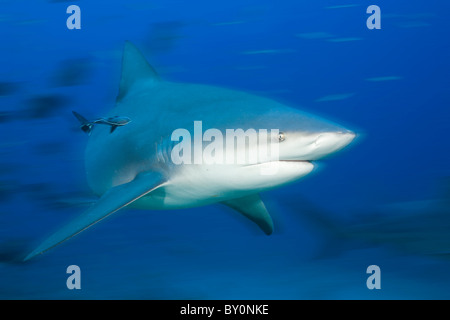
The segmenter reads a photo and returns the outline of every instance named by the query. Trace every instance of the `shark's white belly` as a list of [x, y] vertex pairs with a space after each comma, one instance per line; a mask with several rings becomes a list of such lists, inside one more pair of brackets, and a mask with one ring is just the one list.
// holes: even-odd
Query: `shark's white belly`
[[144, 209], [174, 209], [201, 206], [241, 197], [258, 192], [266, 190], [295, 181], [311, 172], [314, 167], [312, 163], [304, 161], [281, 161], [271, 163], [271, 165], [265, 164], [260, 164], [244, 166], [210, 165], [186, 165], [170, 178], [168, 182], [161, 187], [133, 203], [132, 207]]

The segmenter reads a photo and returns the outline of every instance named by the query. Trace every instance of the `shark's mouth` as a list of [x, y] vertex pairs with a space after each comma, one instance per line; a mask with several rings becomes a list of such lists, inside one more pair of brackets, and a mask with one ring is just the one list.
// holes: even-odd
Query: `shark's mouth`
[[260, 165], [264, 165], [274, 163], [293, 163], [291, 164], [298, 163], [311, 164], [312, 166], [312, 160], [271, 160], [273, 161], [261, 162], [253, 163], [245, 165], [245, 167], [256, 166]]
[[280, 162], [297, 162], [302, 163], [300, 162], [307, 163], [312, 163], [312, 160], [277, 160]]
[[266, 176], [277, 176], [276, 180], [277, 179], [283, 183], [287, 181], [292, 181], [304, 176], [308, 174], [313, 170], [315, 166], [312, 162], [305, 160], [277, 160], [246, 166], [250, 169], [251, 168], [254, 170], [259, 170], [259, 174]]
[[279, 160], [277, 161], [273, 161], [275, 162], [287, 164], [291, 164], [295, 165], [295, 164], [299, 165], [312, 166], [314, 167], [315, 165], [315, 161], [311, 160]]
[[248, 164], [244, 166], [252, 166], [268, 164], [273, 163], [297, 163], [312, 164], [312, 160], [272, 160], [274, 161], [263, 162]]

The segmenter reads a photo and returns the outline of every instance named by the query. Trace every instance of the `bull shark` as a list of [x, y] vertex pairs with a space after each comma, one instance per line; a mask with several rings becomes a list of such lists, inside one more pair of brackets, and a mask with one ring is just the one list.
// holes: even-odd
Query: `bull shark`
[[[337, 124], [266, 98], [239, 91], [199, 84], [170, 82], [162, 80], [138, 49], [129, 42], [125, 42], [122, 61], [122, 71], [116, 105], [104, 118], [108, 119], [118, 115], [131, 120], [112, 135], [106, 126], [99, 126], [89, 135], [85, 156], [85, 167], [88, 185], [100, 199], [85, 212], [51, 236], [24, 258], [27, 260], [54, 247], [121, 209], [125, 207], [153, 210], [189, 208], [221, 203], [237, 211], [255, 223], [268, 235], [272, 233], [274, 226], [270, 215], [260, 197], [260, 192], [285, 185], [303, 177], [313, 170], [313, 161], [335, 152], [347, 146], [355, 137], [355, 133]], [[195, 137], [195, 121], [201, 121], [203, 129], [213, 129], [222, 133], [231, 128], [248, 131], [253, 128], [269, 130], [276, 129], [278, 134], [267, 138], [268, 143], [277, 147], [276, 157], [270, 156], [254, 163], [174, 163], [172, 155], [178, 141], [173, 139], [173, 132], [181, 128]], [[250, 142], [243, 143], [233, 148], [237, 155], [253, 150]], [[276, 164], [276, 172], [272, 174], [262, 174], [262, 168], [268, 164]], [[205, 151], [209, 145], [201, 146]]]
[[101, 118], [90, 121], [88, 120], [78, 113], [74, 111], [72, 111], [73, 115], [79, 120], [80, 124], [80, 129], [84, 132], [90, 135], [92, 131], [95, 124], [102, 124], [111, 126], [110, 133], [113, 133], [117, 127], [126, 125], [127, 124], [131, 121], [129, 118], [125, 117], [114, 116], [109, 118]]

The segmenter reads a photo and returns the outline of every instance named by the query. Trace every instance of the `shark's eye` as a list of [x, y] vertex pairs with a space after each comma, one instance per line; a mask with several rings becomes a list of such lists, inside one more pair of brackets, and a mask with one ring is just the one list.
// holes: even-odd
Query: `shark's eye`
[[286, 138], [284, 133], [283, 132], [279, 132], [278, 136], [279, 142], [281, 142], [285, 140]]

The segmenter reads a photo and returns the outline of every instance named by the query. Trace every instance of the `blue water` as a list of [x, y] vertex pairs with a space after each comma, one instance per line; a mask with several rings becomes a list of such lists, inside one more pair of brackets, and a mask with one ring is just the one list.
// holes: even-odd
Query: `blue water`
[[[209, 1], [42, 1], [6, 0], [0, 1], [0, 247], [0, 299], [410, 299], [450, 299], [450, 238], [445, 231], [433, 238], [435, 228], [449, 226], [449, 207], [450, 145], [448, 141], [450, 52], [448, 29], [449, 1], [382, 1], [370, 2], [241, 0], [221, 2]], [[262, 196], [273, 215], [276, 231], [270, 238], [237, 214], [218, 206], [172, 211], [122, 211], [60, 246], [25, 264], [16, 258], [34, 246], [57, 227], [84, 211], [84, 206], [74, 205], [72, 200], [89, 196], [83, 164], [87, 136], [80, 131], [71, 110], [99, 117], [114, 105], [120, 74], [121, 51], [125, 40], [130, 40], [140, 48], [164, 80], [205, 83], [263, 95], [336, 121], [359, 133], [355, 144], [343, 151], [319, 162], [319, 170], [290, 186], [266, 192]], [[303, 213], [315, 207], [345, 228], [364, 220], [371, 231], [345, 237], [326, 224], [321, 225]], [[66, 29], [66, 7], [76, 3], [81, 9], [81, 30]], [[66, 288], [66, 267], [75, 264], [81, 268], [81, 291]], [[368, 30], [366, 8], [373, 3], [381, 8], [381, 30]], [[381, 268], [381, 290], [368, 290], [366, 268], [375, 264]], [[401, 234], [391, 238], [376, 224], [399, 214], [390, 230]], [[438, 199], [433, 204], [418, 209], [415, 204]], [[395, 203], [400, 210], [387, 210]], [[434, 211], [444, 212], [436, 220]]]

